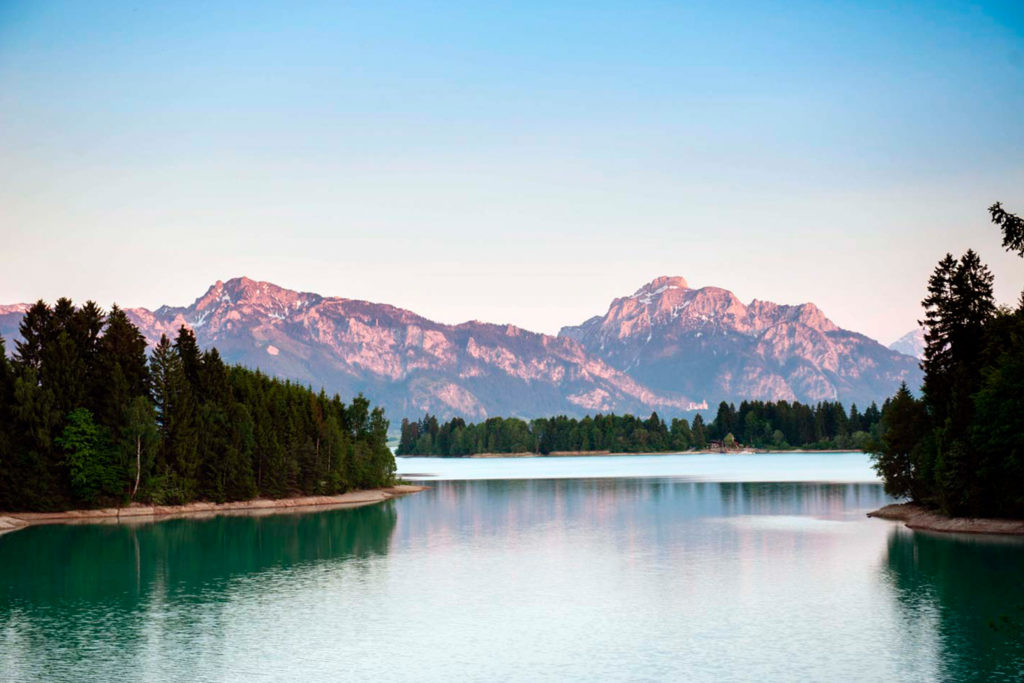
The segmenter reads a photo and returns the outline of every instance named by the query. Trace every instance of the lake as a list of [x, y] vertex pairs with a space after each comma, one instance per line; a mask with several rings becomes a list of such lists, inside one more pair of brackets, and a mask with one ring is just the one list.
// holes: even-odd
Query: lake
[[865, 518], [865, 512], [889, 503], [863, 454], [698, 455], [499, 459], [399, 458], [399, 472], [430, 484], [423, 493], [359, 509], [166, 521], [135, 525], [42, 525], [0, 536], [0, 681], [221, 681], [390, 679], [395, 680], [841, 680], [848, 681], [1019, 680], [1024, 674], [1024, 541], [1012, 538], [945, 536], [910, 532], [897, 523]]

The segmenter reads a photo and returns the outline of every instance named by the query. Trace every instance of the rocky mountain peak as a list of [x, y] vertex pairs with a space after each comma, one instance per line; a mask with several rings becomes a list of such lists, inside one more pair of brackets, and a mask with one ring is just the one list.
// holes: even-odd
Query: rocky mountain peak
[[236, 320], [253, 316], [261, 316], [276, 320], [285, 320], [324, 300], [320, 295], [287, 289], [269, 282], [257, 281], [243, 276], [224, 281], [218, 280], [188, 307], [161, 307], [154, 313], [160, 318], [173, 321], [174, 325], [184, 324], [193, 328], [201, 327], [209, 322], [228, 318]]
[[639, 288], [633, 295], [635, 297], [656, 296], [670, 290], [688, 290], [689, 286], [685, 278], [678, 276], [660, 276]]
[[864, 402], [891, 393], [900, 381], [917, 382], [920, 370], [909, 360], [856, 333], [840, 329], [814, 304], [785, 305], [756, 299], [745, 305], [731, 291], [716, 287], [690, 289], [682, 278], [659, 278], [641, 287], [635, 294], [613, 300], [606, 314], [560, 330], [560, 336], [576, 340], [588, 351], [656, 390], [677, 392], [695, 399], [795, 399], [807, 402], [839, 398]]
[[318, 303], [324, 298], [317, 294], [287, 289], [266, 281], [256, 281], [243, 276], [231, 279], [223, 283], [218, 282], [210, 290], [219, 290], [220, 299], [229, 301], [237, 305], [243, 305], [259, 307], [266, 310], [295, 310], [303, 308], [313, 303]]
[[[731, 291], [716, 287], [691, 288], [683, 277], [659, 277], [610, 304], [607, 313], [563, 330], [557, 338], [516, 327], [471, 321], [452, 327], [393, 306], [345, 298], [330, 298], [241, 277], [216, 282], [189, 306], [126, 310], [152, 345], [164, 334], [173, 338], [182, 324], [193, 329], [201, 346], [217, 346], [224, 358], [349, 397], [361, 391], [386, 407], [392, 420], [431, 411], [445, 417], [456, 415], [477, 419], [497, 414], [529, 416], [591, 412], [678, 412], [721, 400], [758, 399], [816, 401], [837, 398], [865, 405], [891, 394], [902, 380], [916, 387], [922, 373], [914, 359], [887, 349], [862, 335], [840, 329], [814, 304], [784, 305], [758, 299], [744, 305]], [[0, 306], [0, 330], [10, 354], [26, 305]]]
[[925, 333], [923, 328], [917, 327], [904, 335], [899, 339], [892, 343], [888, 348], [897, 352], [919, 359], [924, 358], [925, 340]]

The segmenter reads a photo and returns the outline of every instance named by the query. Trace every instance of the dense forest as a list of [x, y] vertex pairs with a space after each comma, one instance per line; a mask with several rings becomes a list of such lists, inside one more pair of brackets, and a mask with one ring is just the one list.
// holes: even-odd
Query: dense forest
[[61, 298], [52, 308], [41, 301], [26, 311], [12, 360], [8, 358], [0, 337], [0, 510], [49, 510], [125, 504], [134, 501], [165, 504], [335, 493], [390, 484], [395, 462], [386, 444], [387, 422], [382, 411], [360, 396], [347, 405], [335, 397], [239, 367], [225, 365], [215, 348], [201, 352], [191, 331], [182, 327], [173, 343], [164, 336], [150, 355], [141, 332], [116, 305], [107, 315], [91, 301], [79, 308]]
[[738, 408], [733, 404], [721, 403], [714, 421], [706, 424], [700, 414], [691, 422], [684, 418], [673, 418], [668, 424], [655, 413], [646, 419], [628, 415], [600, 414], [579, 419], [564, 416], [526, 421], [521, 419], [495, 417], [473, 425], [457, 417], [443, 424], [429, 414], [417, 421], [403, 420], [397, 455], [465, 456], [480, 453], [504, 453], [527, 452], [546, 454], [565, 451], [672, 452], [707, 448], [712, 445], [729, 448], [744, 445], [757, 448], [784, 449], [796, 447], [824, 449], [839, 448], [863, 448], [870, 440], [882, 413], [874, 403], [862, 413], [853, 405], [848, 412], [838, 402], [825, 402], [812, 406], [799, 403], [743, 401]]
[[[995, 306], [992, 274], [972, 249], [958, 259], [949, 253], [940, 261], [929, 280], [923, 305], [926, 348], [922, 365], [925, 375], [921, 398], [915, 397], [905, 386], [883, 407], [878, 439], [873, 448], [876, 467], [890, 495], [905, 497], [955, 516], [1024, 517], [1024, 294], [1014, 308]], [[1004, 249], [1024, 257], [1024, 221], [995, 204], [989, 210], [992, 221], [1002, 229]]]

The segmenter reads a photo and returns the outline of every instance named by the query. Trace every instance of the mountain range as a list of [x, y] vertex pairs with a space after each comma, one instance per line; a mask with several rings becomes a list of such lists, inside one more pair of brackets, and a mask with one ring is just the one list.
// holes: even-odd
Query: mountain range
[[[296, 291], [242, 277], [216, 283], [189, 306], [126, 310], [152, 345], [164, 334], [173, 337], [182, 324], [193, 329], [202, 347], [216, 346], [225, 359], [348, 397], [360, 391], [386, 408], [392, 420], [429, 413], [478, 419], [496, 415], [532, 416], [616, 412], [679, 414], [724, 400], [840, 400], [864, 405], [891, 395], [902, 380], [918, 387], [921, 377], [916, 360], [860, 334], [838, 328], [812, 303], [790, 306], [756, 300], [744, 305], [729, 291], [714, 287], [691, 289], [682, 277], [659, 277], [630, 296], [614, 299], [607, 312], [551, 336], [504, 325], [471, 321], [456, 325], [441, 324], [395, 306]], [[0, 307], [0, 331], [11, 350], [26, 303]]]

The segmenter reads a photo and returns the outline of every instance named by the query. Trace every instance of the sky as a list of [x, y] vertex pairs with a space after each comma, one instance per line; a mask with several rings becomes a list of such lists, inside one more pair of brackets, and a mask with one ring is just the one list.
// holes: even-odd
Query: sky
[[1024, 3], [1019, 2], [535, 2], [78, 2], [0, 0], [0, 304], [69, 297], [145, 307], [189, 304], [215, 281], [242, 275], [305, 291], [390, 303], [446, 323], [477, 319], [551, 333], [607, 310], [609, 302], [660, 275], [683, 275], [692, 286], [721, 286], [742, 298], [818, 304], [836, 323], [889, 343], [916, 325], [928, 275], [945, 252], [978, 251], [996, 275], [996, 299], [1010, 304], [1024, 287], [1024, 261], [1004, 253], [985, 209], [995, 200], [1024, 215]]

